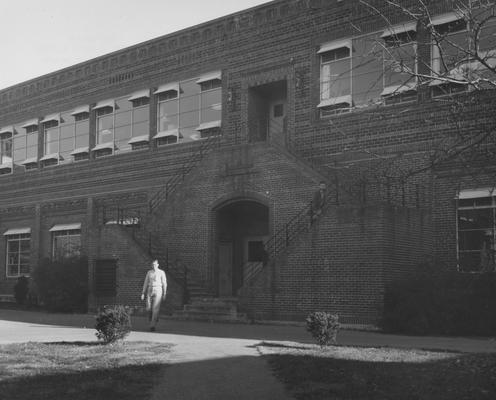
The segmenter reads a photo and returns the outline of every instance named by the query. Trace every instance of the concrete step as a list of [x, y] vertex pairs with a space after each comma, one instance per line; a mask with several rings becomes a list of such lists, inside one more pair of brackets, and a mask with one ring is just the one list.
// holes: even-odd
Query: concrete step
[[188, 311], [184, 310], [182, 311], [177, 311], [173, 313], [172, 318], [180, 320], [204, 321], [217, 322], [249, 323], [250, 322], [246, 315], [241, 313], [227, 314], [223, 312], [201, 311]]

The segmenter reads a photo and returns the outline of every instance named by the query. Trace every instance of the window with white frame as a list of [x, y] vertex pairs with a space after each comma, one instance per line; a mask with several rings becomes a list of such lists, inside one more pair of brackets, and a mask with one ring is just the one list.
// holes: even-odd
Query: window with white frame
[[13, 168], [12, 157], [13, 127], [9, 127], [0, 129], [0, 175], [5, 174], [11, 173]]
[[157, 96], [157, 132], [154, 138], [158, 146], [176, 143], [189, 142], [220, 133], [222, 106], [221, 72], [219, 71], [203, 75], [199, 78], [159, 86], [155, 92]]
[[468, 87], [467, 85], [454, 82], [449, 82], [449, 79], [459, 80], [463, 82], [467, 80], [466, 74], [468, 71], [463, 67], [466, 63], [470, 49], [470, 42], [467, 22], [460, 13], [453, 12], [434, 17], [431, 21], [433, 32], [431, 51], [431, 72], [433, 79], [431, 83], [433, 96], [448, 94], [461, 91], [465, 91]]
[[341, 40], [321, 45], [318, 53], [320, 57], [320, 102], [318, 107], [321, 111], [321, 115], [333, 114], [345, 111], [349, 111], [353, 105], [351, 96], [352, 90], [351, 80], [352, 56], [352, 40]]
[[56, 260], [60, 260], [65, 258], [78, 257], [81, 255], [81, 224], [54, 225], [50, 230], [52, 236], [52, 258]]
[[113, 100], [108, 100], [97, 103], [93, 109], [96, 111], [97, 129], [96, 145], [92, 150], [99, 156], [130, 151], [135, 148], [132, 144], [148, 142], [149, 128], [149, 90], [144, 90], [124, 97]]
[[14, 164], [24, 166], [26, 170], [37, 168], [38, 158], [38, 119], [34, 119], [19, 125], [14, 125], [13, 130], [13, 152]]
[[417, 81], [416, 77], [417, 71], [417, 63], [416, 22], [397, 25], [390, 27], [384, 31], [381, 37], [384, 44], [383, 54], [384, 88], [381, 94], [386, 104], [396, 103], [415, 100]]
[[30, 228], [23, 228], [21, 229], [11, 229], [4, 233], [4, 235], [6, 242], [6, 275], [8, 278], [12, 278], [29, 275], [30, 271], [30, 263], [31, 241]]
[[41, 160], [44, 166], [63, 164], [68, 163], [76, 159], [76, 155], [83, 154], [88, 154], [89, 136], [89, 106], [83, 106], [72, 111], [46, 116], [42, 121], [44, 140], [44, 151]]
[[457, 197], [457, 210], [458, 264], [460, 272], [487, 272], [496, 271], [495, 258], [496, 207], [496, 193], [491, 189], [481, 189], [479, 190], [467, 190], [461, 191]]

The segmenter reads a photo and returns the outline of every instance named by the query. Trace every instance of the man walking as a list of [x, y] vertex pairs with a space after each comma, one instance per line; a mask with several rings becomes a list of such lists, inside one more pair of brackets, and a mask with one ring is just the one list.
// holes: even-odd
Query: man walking
[[141, 301], [146, 299], [146, 309], [149, 313], [150, 331], [155, 331], [156, 325], [158, 321], [161, 302], [165, 300], [167, 285], [166, 276], [164, 271], [158, 268], [160, 263], [155, 259], [152, 263], [152, 269], [147, 272], [144, 283], [141, 297]]

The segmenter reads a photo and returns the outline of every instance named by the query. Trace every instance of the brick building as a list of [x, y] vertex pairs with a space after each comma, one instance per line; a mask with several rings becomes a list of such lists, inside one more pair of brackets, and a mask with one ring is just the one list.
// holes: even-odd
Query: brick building
[[[428, 258], [437, 266], [471, 273], [495, 268], [480, 252], [494, 247], [494, 174], [489, 157], [478, 157], [467, 166], [448, 156], [434, 166], [432, 159], [454, 130], [473, 135], [491, 130], [494, 97], [491, 90], [477, 90], [444, 77], [452, 73], [443, 55], [458, 56], [473, 28], [452, 1], [434, 0], [427, 25], [400, 8], [386, 7], [383, 1], [371, 1], [369, 7], [358, 1], [320, 0], [278, 0], [115, 52], [0, 91], [0, 266], [0, 296], [11, 297], [17, 277], [29, 274], [41, 259], [83, 254], [89, 258], [90, 309], [112, 302], [138, 306], [143, 278], [152, 258], [158, 258], [169, 276], [169, 311], [201, 297], [228, 299], [252, 319], [302, 319], [308, 312], [321, 309], [338, 312], [343, 322], [376, 324], [380, 318], [385, 284], [407, 275]], [[313, 219], [310, 201], [320, 181], [328, 183], [324, 212]], [[490, 24], [484, 27], [480, 45], [489, 62], [496, 46]], [[433, 27], [448, 40], [440, 44], [425, 27]], [[480, 16], [493, 11], [478, 5]], [[401, 2], [408, 6], [417, 4], [414, 0]]]

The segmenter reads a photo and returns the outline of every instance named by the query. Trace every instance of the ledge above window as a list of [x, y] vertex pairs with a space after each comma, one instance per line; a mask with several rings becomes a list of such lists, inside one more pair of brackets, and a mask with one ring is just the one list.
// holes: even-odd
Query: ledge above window
[[128, 99], [128, 101], [132, 101], [144, 98], [149, 98], [150, 96], [150, 91], [149, 89], [145, 89], [132, 93], [132, 94]]
[[415, 22], [410, 22], [408, 23], [400, 24], [389, 27], [385, 30], [381, 36], [381, 38], [384, 38], [397, 35], [402, 33], [409, 32], [416, 32], [417, 28], [417, 23]]
[[352, 43], [351, 39], [343, 39], [345, 40], [340, 40], [326, 43], [321, 45], [319, 50], [316, 54], [320, 54], [334, 50], [345, 47], [349, 48], [351, 51], [352, 47]]
[[221, 126], [221, 120], [217, 120], [217, 121], [206, 122], [199, 125], [195, 130], [199, 131], [211, 129], [220, 128]]
[[13, 126], [8, 126], [10, 127], [5, 127], [0, 129], [0, 137], [8, 137], [13, 135], [14, 130]]
[[50, 230], [49, 228], [49, 232], [65, 231], [70, 230], [80, 230], [81, 228], [81, 223], [72, 223], [70, 224], [60, 224], [54, 225]]
[[443, 14], [433, 17], [429, 25], [433, 26], [446, 24], [452, 22], [465, 18], [463, 14], [458, 12], [451, 12], [449, 13]]
[[93, 108], [93, 110], [101, 109], [106, 108], [110, 108], [114, 109], [115, 107], [115, 100], [111, 99], [110, 100], [106, 100], [98, 102]]
[[51, 122], [55, 122], [59, 123], [60, 121], [60, 114], [52, 114], [47, 116], [39, 122], [43, 123]]
[[38, 161], [37, 157], [30, 157], [32, 158], [28, 158], [21, 162], [20, 165], [26, 165], [24, 166], [31, 164], [36, 164]]
[[388, 96], [403, 93], [405, 92], [417, 90], [417, 86], [416, 83], [408, 83], [410, 84], [406, 84], [394, 85], [385, 87], [381, 93], [381, 96]]
[[216, 71], [208, 73], [207, 73], [201, 76], [200, 77], [196, 82], [198, 84], [206, 82], [213, 80], [221, 80], [222, 75], [221, 72], [222, 71]]
[[144, 135], [133, 137], [128, 141], [128, 144], [149, 143], [149, 135], [147, 134], [145, 135]]
[[496, 191], [492, 188], [484, 188], [482, 189], [474, 189], [460, 190], [458, 194], [455, 197], [455, 199], [468, 199], [479, 198], [496, 196]]
[[157, 94], [166, 92], [171, 91], [175, 91], [179, 93], [179, 83], [168, 83], [170, 84], [165, 84], [158, 87], [154, 92], [154, 94]]
[[170, 130], [159, 132], [154, 136], [153, 135], [153, 139], [158, 139], [162, 138], [174, 136], [172, 137], [178, 137], [180, 132], [179, 133], [179, 129], [172, 129], [174, 130]]
[[95, 151], [106, 150], [113, 150], [114, 148], [114, 143], [112, 142], [107, 142], [105, 143], [97, 144], [96, 146], [91, 149], [91, 151]]
[[352, 99], [351, 95], [343, 95], [345, 96], [341, 96], [328, 99], [325, 99], [320, 102], [317, 107], [320, 108], [335, 106], [341, 104], [346, 104], [350, 107], [352, 103]]
[[38, 123], [39, 125], [38, 119], [33, 119], [28, 121], [27, 121], [20, 127], [24, 128], [28, 128], [32, 126], [34, 126], [38, 127]]
[[84, 105], [86, 106], [81, 106], [74, 109], [71, 113], [72, 116], [79, 115], [77, 114], [89, 113], [90, 109], [89, 110], [89, 105]]
[[27, 227], [25, 228], [17, 228], [9, 229], [3, 234], [4, 236], [13, 235], [30, 234], [31, 232], [31, 228]]
[[75, 155], [88, 154], [89, 152], [89, 147], [79, 147], [81, 148], [77, 148], [70, 153], [70, 155], [75, 156]]
[[60, 153], [52, 153], [47, 155], [46, 155], [41, 158], [40, 157], [40, 161], [54, 160], [58, 160], [57, 161], [64, 159], [58, 154]]

